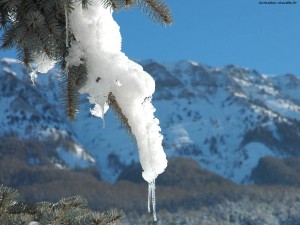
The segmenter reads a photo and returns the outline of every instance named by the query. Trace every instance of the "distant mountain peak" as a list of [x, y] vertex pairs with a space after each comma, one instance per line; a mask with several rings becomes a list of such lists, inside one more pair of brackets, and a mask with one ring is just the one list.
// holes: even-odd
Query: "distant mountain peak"
[[[213, 67], [189, 60], [161, 63], [154, 60], [144, 60], [139, 63], [156, 79], [156, 92], [153, 100], [157, 110], [156, 115], [159, 119], [164, 137], [164, 147], [170, 157], [185, 157], [194, 159], [205, 168], [237, 182], [249, 182], [251, 171], [258, 163], [259, 159], [265, 156], [283, 157], [291, 155], [298, 156], [300, 143], [300, 79], [292, 74], [267, 76], [255, 70], [232, 65], [228, 65], [222, 68], [218, 67]], [[127, 134], [125, 130], [116, 119], [113, 113], [109, 112], [105, 118], [105, 129], [102, 121], [90, 115], [91, 106], [84, 95], [81, 100], [82, 105], [76, 122], [72, 124], [65, 118], [64, 113], [59, 104], [59, 74], [53, 70], [47, 75], [38, 76], [35, 87], [31, 82], [27, 71], [22, 68], [15, 59], [0, 59], [0, 137], [10, 133], [18, 134], [22, 138], [51, 139], [55, 141], [54, 149], [65, 163], [71, 167], [76, 166], [94, 165], [98, 166], [102, 178], [113, 182], [125, 167], [138, 160], [138, 154], [134, 141]], [[59, 140], [64, 140], [64, 145], [59, 145]], [[78, 151], [78, 145], [80, 149], [80, 155]]]

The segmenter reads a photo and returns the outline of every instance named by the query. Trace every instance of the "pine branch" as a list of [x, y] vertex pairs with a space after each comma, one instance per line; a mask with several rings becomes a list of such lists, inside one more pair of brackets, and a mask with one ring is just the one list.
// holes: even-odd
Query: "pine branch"
[[165, 23], [168, 24], [172, 24], [173, 22], [171, 12], [168, 6], [161, 0], [138, 0], [138, 3], [142, 10], [143, 11], [155, 22], [156, 22], [162, 25]]
[[117, 9], [117, 5], [119, 4], [117, 4], [119, 0], [100, 0], [100, 2], [105, 8], [112, 7], [113, 9]]
[[7, 210], [9, 207], [13, 205], [18, 196], [18, 192], [11, 188], [0, 185], [0, 212], [3, 211]]
[[3, 50], [7, 50], [12, 48], [15, 47], [16, 43], [15, 40], [16, 34], [15, 29], [16, 31], [16, 27], [9, 25], [5, 28], [6, 31], [2, 34], [1, 39], [1, 49]]
[[115, 10], [119, 11], [124, 8], [130, 8], [136, 5], [137, 1], [136, 3], [136, 0], [110, 0], [111, 2], [111, 4]]
[[112, 92], [110, 92], [108, 96], [108, 103], [110, 107], [112, 107], [117, 116], [117, 117], [129, 132], [132, 136], [133, 136], [131, 127], [129, 123], [128, 118], [123, 114], [122, 110], [117, 101], [115, 96], [114, 96]]
[[137, 2], [135, 1], [137, 0], [124, 0], [125, 7], [128, 8], [135, 6]]
[[25, 47], [21, 50], [20, 50], [18, 55], [17, 56], [18, 59], [20, 63], [21, 61], [25, 66], [25, 67], [29, 69], [30, 68], [30, 64], [32, 61], [31, 55], [29, 49]]
[[76, 89], [74, 83], [73, 77], [71, 73], [69, 72], [67, 76], [67, 101], [66, 105], [67, 109], [67, 114], [71, 120], [72, 121], [74, 121], [75, 117], [75, 115], [78, 111], [79, 106], [78, 105], [79, 97]]
[[16, 202], [18, 194], [16, 190], [0, 185], [0, 225], [27, 225], [33, 221], [37, 221], [42, 225], [46, 224], [57, 225], [110, 225], [115, 224], [121, 220], [124, 216], [124, 212], [119, 210], [111, 210], [107, 212], [99, 213], [101, 212], [94, 212], [88, 209], [87, 208], [87, 201], [84, 197], [77, 196], [61, 199], [58, 203], [42, 202], [29, 204], [25, 203], [20, 203]]
[[82, 221], [85, 221], [85, 224], [94, 225], [111, 225], [115, 224], [124, 218], [125, 214], [122, 210], [113, 209], [111, 210], [103, 213], [97, 212], [93, 212], [88, 215], [84, 218], [82, 218]]
[[[63, 80], [62, 86], [65, 92], [62, 97], [63, 103], [67, 108], [66, 113], [73, 121], [75, 116], [79, 109], [79, 95], [78, 91], [85, 83], [87, 79], [87, 74], [86, 67], [83, 65], [66, 68], [66, 58], [68, 55], [68, 47], [72, 41], [76, 41], [72, 32], [68, 27], [67, 17], [74, 9], [76, 1], [81, 3], [84, 9], [88, 8], [91, 4], [91, 0], [0, 0], [0, 23], [3, 30], [1, 37], [1, 45], [0, 49], [7, 50], [16, 47], [18, 60], [24, 64], [28, 70], [30, 69], [35, 58], [41, 54], [45, 54], [51, 59], [60, 63], [63, 73], [67, 74]], [[115, 10], [120, 10], [138, 5], [141, 7], [142, 11], [146, 12], [155, 22], [162, 24], [172, 24], [171, 12], [163, 0], [99, 0], [104, 7], [111, 7]], [[127, 121], [114, 98], [112, 97], [111, 101], [115, 110], [120, 117], [123, 124], [131, 131]]]
[[[75, 0], [67, 0], [63, 1], [59, 1], [60, 4], [59, 7], [56, 7], [61, 10], [60, 13], [62, 15], [59, 15], [64, 17], [65, 16], [64, 9], [66, 7], [68, 11], [69, 14], [74, 10], [75, 6], [75, 1], [77, 0], [73, 1]], [[85, 0], [81, 0], [83, 1]]]
[[91, 1], [89, 0], [81, 0], [82, 8], [85, 9], [89, 9], [87, 8], [91, 5]]
[[113, 209], [105, 213], [104, 214], [106, 218], [107, 218], [105, 222], [106, 222], [107, 225], [111, 225], [116, 223], [122, 219], [123, 217], [124, 219], [125, 213], [122, 211], [120, 211], [116, 209]]
[[61, 199], [58, 203], [58, 207], [63, 207], [67, 206], [70, 207], [79, 208], [83, 209], [83, 208], [87, 207], [87, 200], [84, 198], [80, 196], [72, 196], [74, 197], [65, 198]]
[[1, 5], [0, 3], [0, 22], [2, 29], [5, 29], [8, 23], [7, 16], [8, 18], [8, 13], [9, 13], [8, 9], [4, 7], [4, 6], [3, 2]]
[[38, 206], [37, 208], [36, 204], [27, 204], [23, 202], [13, 204], [8, 210], [8, 213], [12, 215], [23, 214], [27, 213], [33, 216], [37, 215], [38, 211]]
[[85, 62], [83, 58], [82, 60], [82, 64], [68, 68], [68, 73], [63, 76], [61, 80], [61, 86], [60, 84], [62, 98], [61, 99], [63, 107], [66, 109], [66, 113], [73, 122], [75, 119], [76, 114], [79, 110], [79, 100], [80, 96], [79, 91], [86, 83], [87, 79], [87, 67]]

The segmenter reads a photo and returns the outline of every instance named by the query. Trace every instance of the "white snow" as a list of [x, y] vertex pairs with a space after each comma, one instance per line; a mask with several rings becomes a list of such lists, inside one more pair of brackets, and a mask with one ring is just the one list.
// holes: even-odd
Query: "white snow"
[[65, 130], [61, 130], [54, 128], [50, 127], [46, 127], [48, 128], [42, 129], [40, 131], [40, 138], [43, 139], [47, 137], [49, 137], [53, 138], [54, 141], [56, 141], [61, 137], [67, 137], [67, 132]]
[[87, 154], [85, 150], [80, 146], [78, 144], [74, 144], [75, 154], [75, 155], [84, 160], [88, 161], [92, 163], [95, 163], [95, 159], [91, 157], [91, 156]]
[[56, 62], [52, 60], [44, 53], [38, 55], [36, 55], [34, 59], [34, 64], [33, 62], [32, 69], [36, 72], [43, 73], [47, 73], [48, 71], [54, 67]]
[[252, 83], [251, 85], [251, 81], [250, 83], [247, 79], [240, 79], [236, 77], [233, 77], [233, 80], [239, 84], [244, 87], [251, 87]]
[[265, 85], [257, 85], [257, 87], [260, 91], [261, 90], [270, 95], [274, 95], [274, 96], [278, 94], [279, 92], [277, 90], [276, 91], [274, 87]]
[[13, 64], [18, 63], [18, 60], [11, 58], [4, 58], [6, 57], [2, 58], [1, 59], [0, 61], [3, 62], [7, 63], [8, 64]]
[[[140, 162], [143, 169], [142, 177], [150, 184], [154, 218], [156, 221], [155, 208], [155, 178], [165, 170], [167, 164], [167, 160], [162, 145], [163, 138], [159, 124], [159, 120], [154, 116], [155, 109], [151, 102], [152, 96], [155, 90], [155, 83], [153, 78], [149, 74], [145, 72], [141, 66], [127, 58], [121, 50], [121, 35], [117, 24], [112, 17], [112, 8], [106, 8], [98, 1], [92, 0], [89, 8], [84, 10], [80, 4], [76, 5], [72, 13], [66, 15], [66, 21], [67, 29], [70, 29], [74, 35], [76, 40], [72, 42], [69, 50], [69, 54], [66, 60], [68, 66], [76, 66], [82, 64], [82, 58], [86, 59], [88, 70], [88, 77], [87, 84], [80, 91], [80, 93], [87, 93], [90, 102], [95, 107], [90, 111], [92, 115], [100, 117], [104, 120], [104, 115], [108, 109], [108, 96], [112, 93], [121, 109], [123, 114], [127, 119], [132, 133], [135, 137], [138, 146]], [[31, 79], [33, 83], [37, 77], [37, 73], [46, 73], [55, 66], [56, 62], [51, 60], [45, 55], [37, 55], [32, 66]], [[79, 147], [75, 147], [75, 156], [78, 160], [74, 159], [74, 155], [62, 149], [58, 150], [60, 156], [68, 165], [72, 167], [87, 161], [93, 161], [92, 157], [85, 159], [82, 154], [84, 151]], [[53, 129], [43, 131], [43, 136], [52, 135], [60, 131]], [[65, 40], [68, 42], [68, 35]]]
[[46, 73], [54, 67], [56, 62], [50, 59], [45, 53], [41, 53], [41, 54], [35, 56], [34, 58], [34, 62], [31, 66], [31, 70], [30, 77], [33, 84], [35, 84], [35, 80], [37, 79], [37, 73]]
[[108, 109], [109, 109], [109, 106], [106, 100], [103, 104], [102, 108], [99, 104], [95, 103], [95, 105], [93, 109], [90, 109], [91, 114], [97, 117], [99, 117], [103, 119], [104, 121], [104, 116]]
[[247, 159], [243, 161], [242, 165], [238, 168], [233, 179], [238, 183], [240, 183], [246, 178], [244, 177], [248, 177], [251, 175], [251, 171], [256, 167], [258, 163], [260, 158], [267, 156], [275, 156], [275, 154], [270, 148], [263, 144], [258, 142], [251, 142], [244, 147], [244, 151], [247, 157]]
[[54, 164], [56, 168], [60, 169], [64, 169], [65, 167], [62, 165], [58, 163], [56, 163]]
[[268, 109], [267, 108], [252, 104], [251, 106], [250, 104], [250, 108], [254, 110], [253, 111], [258, 113], [262, 113], [271, 117], [274, 117], [275, 118], [280, 116], [276, 113]]
[[16, 72], [12, 71], [10, 68], [6, 67], [4, 67], [3, 70], [5, 72], [13, 75], [16, 76]]
[[[158, 175], [164, 171], [167, 165], [167, 161], [166, 156], [163, 150], [161, 130], [159, 126], [159, 120], [154, 117], [155, 109], [150, 101], [155, 90], [155, 84], [153, 79], [149, 74], [145, 72], [141, 66], [127, 58], [121, 50], [121, 35], [117, 24], [112, 17], [112, 8], [106, 8], [98, 1], [92, 0], [89, 9], [83, 9], [80, 4], [76, 5], [74, 10], [69, 14], [66, 22], [77, 40], [72, 42], [69, 50], [69, 54], [66, 59], [68, 66], [78, 65], [82, 63], [82, 58], [86, 59], [88, 70], [88, 77], [87, 84], [79, 91], [82, 93], [87, 93], [90, 103], [96, 106], [90, 111], [94, 115], [104, 119], [104, 115], [108, 108], [108, 95], [112, 93], [121, 109], [123, 114], [128, 120], [132, 132], [136, 139], [139, 152], [140, 161], [143, 169], [143, 178], [148, 182], [155, 180]], [[32, 74], [31, 73], [33, 82], [37, 72], [44, 73], [50, 70], [56, 63], [43, 55], [36, 57]]]
[[[123, 113], [128, 120], [132, 132], [136, 139], [139, 151], [140, 160], [143, 170], [143, 177], [146, 181], [151, 182], [161, 173], [165, 170], [167, 163], [166, 156], [162, 147], [162, 136], [160, 132], [159, 121], [154, 116], [155, 109], [151, 103], [151, 97], [155, 89], [155, 84], [153, 79], [149, 74], [145, 72], [141, 66], [130, 60], [121, 51], [121, 37], [118, 26], [112, 16], [112, 10], [109, 8], [104, 8], [98, 1], [92, 1], [89, 9], [83, 10], [81, 6], [77, 6], [69, 16], [70, 27], [76, 38], [76, 42], [71, 43], [71, 53], [66, 60], [70, 66], [80, 64], [81, 57], [85, 57], [88, 65], [88, 80], [86, 86], [82, 88], [81, 93], [88, 93], [90, 102], [97, 105], [92, 112], [97, 115], [103, 118], [104, 113], [109, 94], [113, 93]], [[100, 82], [95, 81], [100, 77]]]
[[79, 146], [75, 144], [74, 146], [75, 148], [75, 153], [71, 152], [70, 151], [60, 147], [58, 149], [57, 147], [57, 152], [60, 158], [67, 164], [69, 168], [82, 167], [87, 167], [91, 165], [96, 161], [91, 157], [92, 156], [87, 155], [83, 149]]
[[145, 72], [141, 66], [130, 60], [121, 51], [121, 36], [119, 31], [119, 27], [112, 17], [112, 10], [104, 7], [96, 1], [92, 1], [90, 7], [84, 11], [79, 4], [69, 16], [69, 23], [76, 40], [71, 43], [70, 54], [66, 59], [69, 66], [81, 64], [82, 57], [86, 60], [88, 68], [88, 78], [86, 86], [79, 92], [88, 94], [90, 103], [95, 104], [95, 106], [91, 113], [104, 119], [104, 115], [108, 108], [107, 102], [109, 95], [113, 94], [123, 114], [128, 121], [132, 134], [135, 136], [139, 152], [139, 156], [143, 171], [142, 176], [149, 184], [150, 193], [153, 207], [153, 214], [154, 220], [156, 220], [155, 201], [155, 180], [159, 174], [163, 172], [167, 165], [167, 160], [162, 145], [162, 137], [159, 122], [154, 116], [155, 109], [151, 102], [152, 95], [155, 89], [155, 84], [153, 79], [149, 74]]
[[240, 92], [234, 92], [233, 94], [237, 97], [245, 99], [247, 99], [247, 97], [244, 93]]
[[195, 66], [199, 66], [199, 63], [198, 63], [194, 61], [191, 60], [189, 61], [191, 65]]
[[40, 223], [33, 221], [28, 224], [29, 225], [40, 225]]
[[173, 143], [174, 143], [177, 148], [179, 148], [184, 145], [193, 143], [194, 142], [190, 139], [188, 131], [185, 128], [183, 124], [177, 124], [179, 125], [175, 125], [169, 128], [169, 132], [170, 138], [174, 139]]

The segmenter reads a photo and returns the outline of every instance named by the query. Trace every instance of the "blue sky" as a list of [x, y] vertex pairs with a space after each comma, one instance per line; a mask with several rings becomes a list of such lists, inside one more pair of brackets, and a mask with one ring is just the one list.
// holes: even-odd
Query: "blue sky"
[[[229, 64], [234, 64], [255, 69], [263, 73], [274, 74], [294, 73], [300, 76], [300, 0], [294, 5], [260, 5], [257, 0], [165, 0], [173, 12], [175, 23], [171, 26], [163, 28], [153, 22], [137, 8], [115, 13], [114, 16], [120, 25], [123, 38], [123, 50], [131, 59], [153, 59], [161, 61], [171, 61], [185, 59], [192, 60], [214, 66], [223, 66]], [[0, 57], [15, 57], [15, 52], [0, 52]]]
[[235, 64], [255, 69], [263, 73], [274, 74], [292, 73], [300, 75], [300, 0], [294, 5], [260, 5], [257, 0], [166, 0], [173, 12], [175, 23], [171, 26], [163, 28], [149, 20], [146, 15], [140, 12], [137, 8], [119, 13], [115, 13], [115, 17], [120, 25], [123, 38], [123, 50], [130, 58], [137, 59], [144, 59], [151, 58], [162, 61], [169, 61], [185, 59], [193, 60], [214, 66], [223, 66], [229, 64]]

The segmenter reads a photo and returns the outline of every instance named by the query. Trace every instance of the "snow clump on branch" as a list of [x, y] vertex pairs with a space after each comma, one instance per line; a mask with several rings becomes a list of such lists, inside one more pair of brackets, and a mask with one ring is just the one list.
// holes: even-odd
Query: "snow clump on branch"
[[[88, 93], [90, 103], [95, 104], [92, 114], [103, 118], [108, 108], [109, 101], [114, 101], [117, 105], [118, 110], [126, 120], [126, 124], [135, 138], [138, 146], [140, 162], [143, 169], [142, 177], [149, 183], [149, 194], [152, 198], [153, 204], [154, 218], [155, 216], [155, 178], [165, 170], [167, 164], [167, 160], [162, 145], [162, 141], [163, 137], [159, 125], [159, 120], [154, 117], [155, 109], [150, 101], [155, 90], [155, 83], [152, 77], [144, 71], [142, 67], [129, 59], [121, 50], [121, 38], [119, 27], [112, 17], [112, 8], [106, 8], [97, 1], [93, 0], [87, 10], [78, 5], [68, 16], [70, 28], [76, 40], [71, 40], [68, 57], [66, 59], [68, 67], [74, 66], [78, 66], [85, 60], [87, 67], [87, 82], [85, 86], [80, 89], [80, 93]], [[49, 64], [49, 60], [44, 60], [47, 65], [43, 65], [40, 61], [38, 65], [45, 69]], [[41, 69], [37, 68], [38, 70], [46, 71]]]

